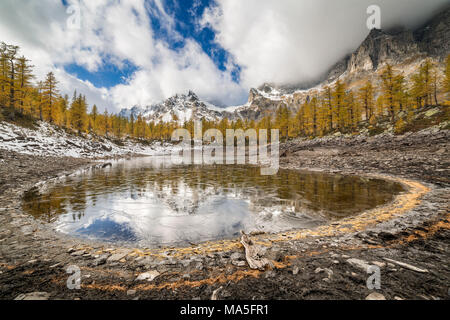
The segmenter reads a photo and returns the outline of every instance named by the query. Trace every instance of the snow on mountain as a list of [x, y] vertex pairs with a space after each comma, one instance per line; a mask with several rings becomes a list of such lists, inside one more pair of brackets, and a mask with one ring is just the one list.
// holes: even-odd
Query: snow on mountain
[[171, 122], [176, 120], [180, 124], [190, 120], [199, 120], [204, 119], [209, 121], [218, 120], [225, 118], [232, 120], [241, 119], [248, 119], [259, 120], [263, 115], [269, 103], [271, 111], [274, 111], [278, 105], [286, 96], [280, 91], [267, 85], [265, 88], [252, 89], [247, 103], [243, 105], [224, 108], [218, 107], [210, 103], [202, 101], [191, 91], [186, 95], [176, 95], [158, 104], [152, 105], [145, 107], [135, 106], [130, 109], [123, 109], [119, 115], [128, 118], [132, 116], [135, 120], [141, 115], [146, 121], [161, 122]]
[[159, 104], [156, 104], [145, 107], [136, 106], [130, 109], [124, 109], [120, 112], [120, 116], [130, 118], [132, 115], [135, 120], [140, 114], [146, 121], [161, 122], [167, 122], [176, 121], [181, 124], [192, 119], [193, 120], [199, 120], [204, 119], [209, 121], [220, 120], [223, 116], [222, 111], [224, 110], [211, 104], [201, 101], [194, 92], [190, 91], [187, 95], [183, 94], [178, 94], [166, 100]]

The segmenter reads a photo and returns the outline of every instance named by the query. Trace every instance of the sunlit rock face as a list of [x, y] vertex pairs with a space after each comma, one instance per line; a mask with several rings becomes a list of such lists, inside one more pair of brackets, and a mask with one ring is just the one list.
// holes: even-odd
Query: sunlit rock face
[[349, 76], [362, 71], [377, 71], [384, 67], [389, 63], [393, 65], [402, 64], [403, 69], [407, 69], [408, 65], [414, 65], [426, 57], [430, 57], [440, 62], [444, 61], [450, 50], [450, 9], [448, 9], [434, 17], [426, 24], [422, 27], [415, 30], [408, 30], [400, 29], [388, 31], [373, 29], [359, 47], [350, 55], [337, 63], [335, 67], [331, 70], [327, 78], [327, 82], [333, 81], [339, 77], [345, 75]]
[[361, 45], [351, 56], [348, 62], [347, 69], [346, 71], [351, 74], [352, 73], [364, 71], [374, 71], [385, 66], [387, 63], [396, 64], [403, 62], [408, 57], [412, 57], [420, 54], [419, 47], [414, 38], [412, 31], [398, 31], [394, 33], [387, 33], [381, 30], [373, 29], [365, 40]]
[[361, 179], [354, 177], [282, 170], [275, 176], [261, 176], [259, 167], [228, 165], [192, 166], [175, 166], [170, 161], [170, 157], [153, 157], [113, 162], [111, 167], [86, 171], [64, 178], [57, 182], [45, 184], [26, 193], [23, 204], [23, 209], [38, 219], [48, 223], [59, 232], [74, 236], [109, 242], [125, 242], [143, 246], [169, 245], [237, 237], [242, 229], [247, 232], [257, 231], [276, 232], [294, 229], [314, 228], [372, 208], [390, 201], [402, 189], [398, 185], [374, 179]]

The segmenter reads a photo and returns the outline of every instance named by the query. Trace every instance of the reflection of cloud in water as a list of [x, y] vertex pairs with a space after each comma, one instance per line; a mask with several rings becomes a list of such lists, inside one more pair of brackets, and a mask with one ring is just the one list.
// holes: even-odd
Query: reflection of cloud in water
[[[252, 218], [248, 214], [248, 201], [220, 196], [213, 196], [206, 199], [199, 206], [196, 214], [181, 213], [173, 210], [171, 206], [163, 202], [151, 192], [138, 197], [132, 197], [128, 194], [121, 194], [97, 196], [95, 206], [87, 206], [84, 217], [80, 220], [74, 222], [70, 215], [61, 216], [57, 223], [58, 231], [71, 234], [77, 234], [104, 239], [111, 238], [109, 231], [115, 230], [120, 231], [126, 231], [117, 237], [116, 241], [138, 241], [149, 244], [184, 242], [195, 242], [220, 238], [226, 238], [238, 235], [241, 229], [247, 230], [255, 226]], [[126, 240], [126, 234], [130, 237]]]
[[[196, 242], [233, 237], [239, 234], [239, 230], [275, 232], [296, 228], [312, 228], [327, 222], [333, 216], [341, 217], [383, 203], [392, 197], [392, 187], [374, 180], [367, 181], [315, 173], [300, 173], [281, 170], [277, 176], [261, 177], [258, 168], [231, 166], [182, 167], [174, 166], [158, 158], [116, 161], [113, 166], [104, 170], [98, 170], [71, 177], [53, 188], [32, 193], [26, 203], [26, 210], [38, 215], [47, 212], [56, 229], [62, 233], [80, 235], [102, 240], [107, 239], [138, 242], [143, 245], [169, 244], [183, 242]], [[335, 210], [339, 210], [339, 215], [334, 215]]]
[[253, 224], [251, 217], [247, 214], [248, 210], [248, 205], [244, 200], [228, 199], [221, 197], [214, 197], [210, 199], [199, 208], [200, 214], [195, 215], [173, 216], [167, 215], [151, 221], [141, 226], [143, 240], [147, 242], [176, 242], [189, 241], [193, 242], [218, 238], [225, 238], [235, 236], [243, 229], [251, 228]]

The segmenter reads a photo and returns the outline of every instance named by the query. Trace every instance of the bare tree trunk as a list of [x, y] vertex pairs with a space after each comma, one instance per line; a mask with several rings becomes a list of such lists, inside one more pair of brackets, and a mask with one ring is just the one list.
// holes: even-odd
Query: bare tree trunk
[[14, 120], [15, 116], [15, 109], [14, 111], [15, 103], [15, 73], [14, 60], [10, 59], [11, 66], [10, 85], [10, 100], [9, 104], [10, 110], [10, 116], [11, 120]]
[[267, 259], [262, 257], [262, 252], [261, 248], [253, 244], [250, 238], [241, 230], [242, 235], [241, 240], [241, 244], [244, 246], [245, 250], [246, 259], [248, 264], [251, 269], [265, 270], [266, 266], [273, 268], [274, 266], [271, 261]]

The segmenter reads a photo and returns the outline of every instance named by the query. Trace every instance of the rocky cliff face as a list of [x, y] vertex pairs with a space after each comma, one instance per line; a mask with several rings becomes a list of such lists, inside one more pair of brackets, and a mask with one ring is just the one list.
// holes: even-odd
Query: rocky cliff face
[[352, 76], [364, 73], [376, 71], [384, 67], [388, 62], [392, 65], [400, 64], [408, 59], [415, 59], [427, 55], [419, 49], [421, 48], [416, 40], [412, 31], [398, 31], [389, 33], [382, 30], [372, 29], [367, 37], [354, 53], [340, 61], [330, 72], [326, 82], [330, 83], [342, 76]]
[[414, 31], [406, 30], [385, 31], [376, 29], [371, 30], [367, 37], [355, 52], [341, 60], [330, 71], [328, 77], [327, 82], [331, 82], [342, 76], [349, 76], [360, 73], [377, 71], [383, 67], [388, 63], [395, 65], [403, 63], [410, 63], [428, 57], [432, 57], [439, 61], [443, 61], [450, 52], [450, 8], [449, 8], [436, 16], [422, 27]]
[[231, 112], [226, 110], [222, 115], [230, 120], [243, 119], [259, 121], [264, 117], [270, 115], [273, 117], [278, 108], [282, 105], [286, 106], [294, 113], [298, 110], [297, 106], [302, 104], [308, 97], [308, 91], [297, 90], [292, 92], [287, 89], [275, 87], [274, 85], [269, 84], [265, 84], [257, 89], [254, 88], [250, 90], [248, 102], [244, 105], [235, 109]]
[[395, 64], [401, 63], [406, 57], [420, 54], [419, 53], [419, 49], [417, 44], [414, 40], [413, 33], [409, 31], [403, 31], [396, 34], [389, 34], [380, 30], [373, 29], [365, 40], [355, 53], [352, 54], [347, 65], [347, 72], [351, 73], [367, 71], [373, 71], [384, 65], [388, 62]]
[[419, 45], [420, 50], [435, 58], [441, 59], [445, 58], [450, 51], [450, 8], [445, 10], [439, 14], [433, 19], [428, 22], [424, 27], [420, 28], [414, 32], [414, 36]]

